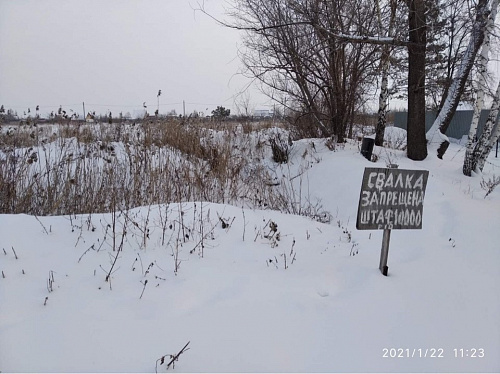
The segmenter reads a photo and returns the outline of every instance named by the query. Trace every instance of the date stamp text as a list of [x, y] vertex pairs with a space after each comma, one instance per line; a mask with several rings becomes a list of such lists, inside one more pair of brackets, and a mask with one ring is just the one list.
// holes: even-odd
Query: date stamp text
[[382, 358], [443, 358], [447, 357], [458, 358], [481, 358], [485, 357], [485, 348], [454, 348], [447, 352], [446, 352], [444, 348], [382, 348]]

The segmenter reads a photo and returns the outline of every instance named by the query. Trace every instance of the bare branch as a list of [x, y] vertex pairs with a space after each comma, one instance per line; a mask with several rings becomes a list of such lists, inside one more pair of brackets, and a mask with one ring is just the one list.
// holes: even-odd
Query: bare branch
[[412, 43], [406, 40], [402, 40], [392, 37], [387, 37], [363, 35], [352, 35], [334, 32], [331, 30], [325, 28], [313, 20], [304, 20], [289, 22], [284, 22], [277, 24], [257, 26], [246, 26], [228, 23], [217, 18], [205, 10], [204, 5], [198, 2], [199, 8], [194, 10], [199, 11], [213, 20], [218, 24], [227, 28], [240, 31], [246, 31], [258, 33], [262, 33], [269, 30], [273, 30], [299, 26], [310, 26], [320, 30], [339, 41], [357, 44], [359, 43], [364, 44], [402, 46], [402, 47], [407, 46]]

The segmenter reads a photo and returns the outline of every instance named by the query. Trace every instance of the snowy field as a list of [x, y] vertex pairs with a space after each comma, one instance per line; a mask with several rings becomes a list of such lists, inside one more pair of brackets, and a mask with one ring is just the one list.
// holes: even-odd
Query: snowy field
[[[291, 178], [299, 174], [304, 198], [318, 199], [332, 217], [330, 223], [320, 223], [305, 217], [200, 201], [148, 206], [114, 214], [46, 217], [0, 214], [0, 372], [166, 372], [169, 359], [190, 343], [168, 371], [185, 372], [500, 372], [500, 187], [486, 197], [480, 182], [500, 173], [500, 160], [491, 155], [483, 173], [468, 179], [461, 172], [465, 148], [453, 143], [442, 161], [430, 155], [422, 163], [406, 159], [403, 151], [375, 148], [378, 161], [372, 164], [359, 154], [359, 142], [348, 142], [344, 148], [330, 151], [320, 139], [295, 141], [288, 166], [273, 165]], [[392, 230], [389, 254], [389, 277], [384, 277], [378, 269], [383, 231], [359, 231], [354, 227], [364, 167], [384, 167], [389, 163], [397, 163], [400, 169], [429, 169], [422, 230]]]

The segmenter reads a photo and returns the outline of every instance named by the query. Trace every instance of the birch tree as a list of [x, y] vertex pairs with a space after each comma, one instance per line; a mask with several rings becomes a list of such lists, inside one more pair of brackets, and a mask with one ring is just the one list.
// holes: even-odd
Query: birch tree
[[449, 145], [449, 140], [445, 133], [457, 108], [467, 80], [476, 58], [477, 53], [483, 43], [487, 23], [490, 10], [488, 4], [488, 0], [479, 0], [476, 9], [476, 17], [471, 32], [471, 36], [466, 50], [463, 56], [457, 73], [450, 87], [443, 106], [430, 129], [426, 134], [428, 145], [436, 154], [441, 160]]
[[[487, 82], [486, 81], [488, 73], [487, 66], [489, 60], [490, 44], [490, 37], [494, 30], [494, 26], [498, 8], [498, 0], [493, 0], [491, 12], [489, 17], [483, 44], [481, 49], [481, 53], [478, 57], [478, 71], [479, 75], [477, 85], [477, 93], [472, 120], [467, 140], [465, 158], [464, 157], [463, 171], [464, 175], [471, 176], [473, 170], [475, 172], [478, 166], [478, 161], [484, 157], [487, 157], [487, 153], [484, 153], [486, 141], [485, 137], [488, 137], [488, 131], [491, 136], [491, 130], [490, 126], [495, 125], [496, 115], [491, 122], [489, 117], [479, 143], [475, 142], [481, 112], [484, 106], [484, 100]], [[494, 105], [492, 105], [490, 114], [494, 113]], [[498, 89], [496, 95], [496, 102], [498, 102]], [[484, 165], [484, 159], [481, 164]]]
[[[500, 111], [500, 82], [499, 82], [495, 93], [488, 117], [484, 126], [483, 131], [477, 142], [473, 146], [469, 154], [464, 160], [464, 174], [468, 176], [472, 176], [472, 171], [477, 172], [482, 172], [488, 156], [495, 143], [500, 139], [500, 126], [495, 126], [496, 120]], [[466, 174], [467, 171], [470, 174]]]
[[475, 155], [476, 164], [473, 164], [474, 169], [478, 171], [482, 171], [488, 156], [495, 143], [500, 139], [500, 126], [497, 126], [494, 132], [494, 126], [500, 110], [500, 82], [499, 82], [489, 114], [483, 130], [483, 132], [473, 151]]
[[[379, 99], [378, 116], [375, 139], [375, 145], [379, 146], [383, 146], [384, 136], [386, 125], [386, 121], [389, 93], [389, 82], [390, 56], [392, 48], [388, 44], [381, 47], [380, 67], [381, 65], [381, 82]], [[397, 0], [390, 0], [388, 5], [389, 11], [389, 16], [387, 31], [385, 36], [390, 37], [394, 37], [394, 29], [396, 20]], [[380, 3], [380, 0], [376, 1], [379, 35], [384, 35], [384, 23], [382, 20], [382, 15]]]

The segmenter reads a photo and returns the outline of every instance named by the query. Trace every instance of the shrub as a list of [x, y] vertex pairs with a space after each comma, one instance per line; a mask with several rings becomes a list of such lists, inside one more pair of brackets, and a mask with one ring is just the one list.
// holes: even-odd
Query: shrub
[[291, 150], [293, 144], [290, 138], [285, 141], [279, 133], [273, 137], [269, 139], [270, 144], [272, 152], [272, 157], [274, 162], [279, 163], [288, 163]]

